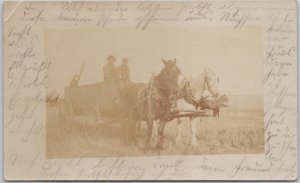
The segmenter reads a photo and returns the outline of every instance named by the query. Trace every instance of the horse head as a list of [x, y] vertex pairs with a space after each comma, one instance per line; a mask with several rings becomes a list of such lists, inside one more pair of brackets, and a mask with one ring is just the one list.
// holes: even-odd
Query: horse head
[[198, 99], [202, 97], [205, 91], [205, 90], [209, 91], [212, 96], [216, 98], [219, 97], [219, 89], [218, 91], [219, 85], [219, 79], [217, 75], [209, 69], [204, 69], [204, 71], [199, 74], [196, 78], [191, 79], [191, 87], [193, 90], [194, 95], [197, 96]]
[[206, 70], [205, 79], [206, 86], [205, 90], [206, 88], [214, 97], [218, 97], [219, 95], [219, 88], [218, 90], [219, 82], [219, 78], [214, 72], [209, 69], [208, 70], [207, 72]]
[[178, 83], [179, 77], [181, 73], [180, 69], [177, 67], [176, 63], [176, 59], [172, 60], [166, 60], [162, 59], [162, 61], [164, 65], [164, 67], [160, 72], [158, 76], [160, 84], [160, 86], [164, 86], [165, 88], [169, 90], [173, 90], [178, 88]]
[[227, 104], [229, 101], [228, 97], [226, 95], [222, 95], [222, 97], [221, 95], [219, 101], [223, 108], [224, 107], [228, 107], [228, 104]]

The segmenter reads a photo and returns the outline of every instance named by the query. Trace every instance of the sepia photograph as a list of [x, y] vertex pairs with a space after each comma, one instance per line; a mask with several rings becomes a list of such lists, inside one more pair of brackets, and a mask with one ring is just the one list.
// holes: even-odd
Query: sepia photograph
[[297, 24], [297, 3], [293, 0], [276, 0], [256, 1], [232, 0], [212, 1], [208, 0], [192, 1], [110, 1], [40, 1], [36, 2], [12, 1], [3, 3], [3, 179], [8, 181], [199, 181], [293, 181], [298, 179], [298, 145]]
[[144, 30], [122, 27], [95, 29], [46, 29], [44, 33], [44, 45], [45, 59], [51, 63], [51, 67], [47, 72], [48, 77], [46, 91], [47, 96], [46, 113], [46, 158], [119, 157], [130, 157], [164, 155], [203, 155], [226, 154], [264, 154], [264, 116], [263, 53], [263, 31], [262, 26], [249, 26], [245, 29], [235, 29], [225, 26], [176, 27], [166, 26], [156, 26]]

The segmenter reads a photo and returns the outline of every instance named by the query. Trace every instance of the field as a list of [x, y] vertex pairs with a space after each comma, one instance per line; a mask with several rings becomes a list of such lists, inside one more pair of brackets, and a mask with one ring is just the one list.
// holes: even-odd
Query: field
[[[167, 155], [183, 155], [226, 154], [257, 154], [264, 153], [263, 96], [229, 96], [229, 107], [221, 109], [219, 118], [208, 116], [202, 117], [200, 122], [197, 125], [197, 135], [198, 147], [193, 147], [190, 142], [190, 125], [188, 120], [184, 121], [183, 130], [183, 141], [179, 144], [175, 144], [176, 131], [177, 122], [174, 120], [166, 124], [165, 128], [163, 150], [145, 150], [141, 145], [128, 145], [124, 144], [124, 139], [123, 132], [118, 121], [114, 121], [109, 118], [103, 118], [96, 123], [85, 122], [86, 118], [81, 120], [79, 116], [76, 121], [60, 122], [58, 116], [58, 108], [55, 106], [47, 106], [46, 144], [46, 158], [67, 158], [90, 157], [136, 156]], [[145, 131], [143, 124], [138, 137], [139, 144], [143, 142]], [[207, 114], [212, 114], [212, 111], [207, 111]]]

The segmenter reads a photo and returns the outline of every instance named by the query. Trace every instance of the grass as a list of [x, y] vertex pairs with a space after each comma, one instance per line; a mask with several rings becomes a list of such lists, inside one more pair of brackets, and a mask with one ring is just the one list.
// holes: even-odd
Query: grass
[[[185, 123], [182, 128], [183, 134], [183, 141], [178, 145], [175, 144], [176, 130], [177, 125], [175, 120], [166, 124], [164, 136], [164, 149], [159, 151], [155, 150], [144, 150], [140, 147], [145, 135], [145, 129], [140, 131], [141, 136], [138, 137], [138, 147], [134, 145], [125, 145], [123, 131], [119, 124], [109, 119], [102, 119], [102, 123], [93, 123], [83, 122], [82, 118], [76, 121], [60, 123], [58, 117], [58, 112], [56, 107], [47, 107], [47, 123], [46, 146], [46, 158], [64, 158], [87, 157], [102, 157], [125, 156], [148, 156], [160, 154], [161, 155], [192, 155], [215, 154], [255, 154], [264, 153], [264, 135], [263, 112], [263, 100], [262, 96], [229, 96], [230, 103], [228, 108], [221, 109], [219, 118], [207, 117], [202, 117], [200, 122], [197, 123], [197, 135], [198, 147], [192, 147], [190, 143], [190, 137], [191, 133], [188, 120], [184, 119]], [[208, 114], [212, 114], [212, 111], [207, 111]]]

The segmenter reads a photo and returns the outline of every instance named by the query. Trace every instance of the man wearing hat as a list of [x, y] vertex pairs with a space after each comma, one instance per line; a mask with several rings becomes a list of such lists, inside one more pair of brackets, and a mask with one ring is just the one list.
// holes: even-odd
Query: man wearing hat
[[108, 63], [103, 66], [104, 80], [105, 81], [113, 82], [117, 81], [117, 73], [116, 68], [114, 64], [114, 63], [116, 60], [116, 58], [112, 55], [111, 55], [107, 57]]
[[119, 82], [119, 87], [122, 88], [130, 82], [130, 68], [128, 66], [128, 62], [129, 62], [128, 58], [123, 58], [122, 63], [117, 69]]
[[79, 80], [79, 76], [76, 74], [75, 74], [70, 82], [70, 87], [74, 87], [78, 86]]

